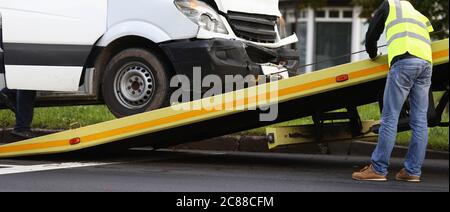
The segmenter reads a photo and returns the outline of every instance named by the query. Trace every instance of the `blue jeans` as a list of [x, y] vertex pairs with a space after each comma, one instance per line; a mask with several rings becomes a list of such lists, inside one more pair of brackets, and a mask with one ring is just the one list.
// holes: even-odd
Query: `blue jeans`
[[30, 130], [33, 118], [34, 112], [34, 104], [36, 96], [36, 91], [20, 90], [11, 90], [6, 88], [1, 91], [8, 96], [11, 101], [15, 102], [16, 108], [16, 124], [14, 130], [19, 131], [25, 131]]
[[412, 129], [412, 136], [409, 148], [404, 165], [408, 174], [412, 176], [421, 176], [421, 170], [425, 157], [428, 140], [428, 126], [427, 115], [429, 103], [429, 92], [431, 84], [432, 71], [432, 67], [430, 63], [424, 60], [417, 58], [406, 58], [398, 61], [392, 66], [388, 77], [384, 94], [384, 104], [381, 121], [378, 144], [372, 156], [372, 163], [374, 171], [385, 176], [388, 174], [388, 169], [390, 157], [396, 141], [399, 116], [402, 108], [408, 96], [410, 97], [410, 125]]

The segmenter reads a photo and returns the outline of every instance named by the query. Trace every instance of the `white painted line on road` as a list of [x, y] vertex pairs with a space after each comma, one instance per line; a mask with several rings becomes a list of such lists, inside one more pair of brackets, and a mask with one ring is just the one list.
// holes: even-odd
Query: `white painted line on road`
[[190, 153], [206, 155], [228, 155], [229, 152], [223, 151], [205, 150], [195, 150], [173, 149], [158, 149], [157, 152], [169, 152], [178, 153]]
[[60, 163], [52, 164], [30, 165], [6, 165], [0, 164], [0, 175], [7, 175], [12, 174], [27, 173], [32, 172], [47, 171], [51, 170], [68, 169], [74, 168], [89, 167], [97, 166], [110, 165], [115, 163], [82, 163], [76, 162], [74, 163]]

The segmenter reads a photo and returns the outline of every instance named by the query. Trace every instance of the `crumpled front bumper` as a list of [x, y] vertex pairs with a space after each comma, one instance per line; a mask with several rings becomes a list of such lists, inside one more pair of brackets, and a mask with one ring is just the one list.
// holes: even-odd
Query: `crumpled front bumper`
[[[227, 75], [241, 75], [245, 76], [250, 75], [270, 75], [290, 72], [296, 74], [298, 61], [298, 55], [296, 51], [283, 48], [275, 49], [271, 49], [240, 41], [234, 40], [215, 38], [217, 39], [199, 40], [188, 40], [178, 41], [160, 44], [160, 46], [168, 56], [177, 74], [185, 75], [192, 80], [194, 67], [201, 67], [203, 77], [207, 75], [216, 75], [223, 79]], [[268, 74], [267, 70], [277, 70], [281, 73], [272, 73]]]

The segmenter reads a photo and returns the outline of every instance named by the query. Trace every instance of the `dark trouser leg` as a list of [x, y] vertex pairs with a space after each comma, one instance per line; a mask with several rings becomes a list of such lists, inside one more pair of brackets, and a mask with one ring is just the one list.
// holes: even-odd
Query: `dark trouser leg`
[[21, 131], [26, 131], [31, 129], [32, 119], [33, 121], [34, 109], [34, 104], [36, 96], [36, 91], [22, 90], [18, 90], [16, 96], [16, 111], [17, 109], [16, 118], [16, 123], [15, 130], [20, 132]]

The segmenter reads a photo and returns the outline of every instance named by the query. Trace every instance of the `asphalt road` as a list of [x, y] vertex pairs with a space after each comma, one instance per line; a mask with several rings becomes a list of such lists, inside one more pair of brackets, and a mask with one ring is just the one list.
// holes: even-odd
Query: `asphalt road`
[[392, 173], [389, 177], [390, 181], [386, 183], [358, 182], [351, 179], [351, 173], [367, 163], [368, 157], [328, 156], [314, 155], [216, 152], [179, 152], [167, 150], [153, 151], [143, 149], [130, 151], [120, 155], [108, 156], [70, 156], [44, 157], [8, 160], [0, 160], [0, 191], [35, 191], [39, 192], [58, 191], [106, 191], [197, 192], [310, 192], [327, 191], [336, 192], [345, 191], [358, 192], [362, 191], [423, 192], [428, 191], [449, 192], [449, 160], [427, 160], [424, 169], [423, 183], [417, 184], [403, 183], [392, 180], [395, 172], [401, 168], [401, 160], [395, 158], [392, 162]]

